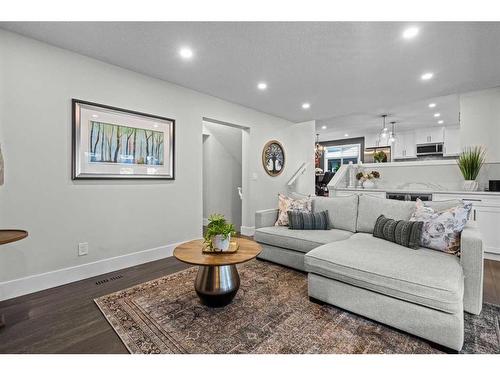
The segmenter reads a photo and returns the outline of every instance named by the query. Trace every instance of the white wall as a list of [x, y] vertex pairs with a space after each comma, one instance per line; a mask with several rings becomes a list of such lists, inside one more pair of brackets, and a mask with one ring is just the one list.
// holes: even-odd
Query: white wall
[[466, 146], [481, 145], [487, 148], [487, 160], [491, 162], [500, 162], [500, 88], [493, 88], [495, 89], [483, 90], [460, 95], [461, 129], [460, 135], [462, 147]]
[[[30, 234], [29, 238], [14, 244], [2, 246], [0, 253], [0, 294], [1, 282], [75, 266], [201, 237], [202, 208], [202, 117], [208, 117], [248, 127], [249, 131], [243, 138], [243, 188], [248, 196], [243, 209], [243, 226], [253, 226], [255, 210], [275, 206], [277, 192], [283, 190], [293, 167], [306, 156], [303, 150], [295, 156], [293, 152], [314, 138], [314, 129], [309, 125], [300, 128], [287, 121], [209, 96], [4, 31], [0, 31], [0, 53], [4, 94], [1, 99], [3, 131], [2, 143], [6, 165], [6, 183], [0, 190], [0, 227], [15, 227], [27, 229]], [[71, 181], [71, 97], [176, 119], [176, 181]], [[284, 143], [289, 158], [285, 173], [273, 179], [266, 174], [261, 165], [262, 146], [273, 137]], [[89, 241], [89, 255], [77, 257], [77, 242]]]
[[229, 222], [233, 223], [238, 232], [240, 232], [242, 211], [242, 202], [238, 194], [237, 187], [242, 187], [242, 129], [208, 122], [203, 122], [203, 218], [206, 219], [212, 214], [216, 213], [223, 214]]
[[315, 121], [306, 122], [295, 124], [288, 129], [287, 134], [283, 136], [291, 146], [287, 151], [288, 161], [288, 168], [285, 173], [287, 181], [291, 178], [303, 162], [309, 163], [306, 170], [298, 179], [292, 189], [294, 191], [304, 194], [315, 194], [314, 182], [315, 180], [315, 160], [314, 156], [315, 134]]

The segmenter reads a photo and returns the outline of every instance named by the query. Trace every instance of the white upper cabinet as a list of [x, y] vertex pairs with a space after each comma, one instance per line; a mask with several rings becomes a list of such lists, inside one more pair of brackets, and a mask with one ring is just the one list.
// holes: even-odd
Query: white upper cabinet
[[405, 145], [404, 140], [405, 137], [403, 133], [401, 133], [397, 135], [397, 139], [393, 146], [392, 147], [392, 155], [393, 159], [400, 159], [404, 158]]
[[460, 136], [460, 127], [446, 127], [444, 134], [444, 147], [443, 152], [444, 156], [454, 156], [458, 155], [461, 151]]
[[431, 127], [429, 128], [415, 129], [415, 144], [438, 143], [444, 141], [444, 127]]
[[393, 153], [393, 159], [397, 159], [414, 158], [416, 157], [416, 151], [415, 134], [412, 130], [407, 132], [401, 132], [396, 134], [396, 141], [392, 147]]

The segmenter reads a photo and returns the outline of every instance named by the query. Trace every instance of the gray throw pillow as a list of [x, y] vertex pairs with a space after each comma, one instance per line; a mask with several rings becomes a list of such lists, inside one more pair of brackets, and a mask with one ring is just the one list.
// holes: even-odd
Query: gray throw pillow
[[330, 225], [328, 211], [324, 211], [315, 213], [310, 213], [302, 211], [292, 210], [287, 212], [288, 214], [289, 229], [296, 230], [330, 230]]
[[388, 218], [381, 214], [376, 221], [373, 232], [373, 236], [384, 239], [388, 241], [396, 243], [400, 245], [414, 249], [418, 249], [419, 248], [423, 225], [423, 221], [417, 221], [395, 220]]

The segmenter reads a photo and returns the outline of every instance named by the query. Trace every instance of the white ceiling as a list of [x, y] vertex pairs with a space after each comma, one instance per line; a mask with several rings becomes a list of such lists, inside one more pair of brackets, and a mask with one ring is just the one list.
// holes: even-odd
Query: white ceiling
[[[500, 85], [500, 22], [458, 22], [416, 23], [420, 28], [420, 34], [412, 40], [404, 40], [401, 35], [408, 23], [390, 22], [385, 23], [349, 22], [212, 22], [160, 22], [156, 23], [138, 22], [82, 22], [78, 23], [58, 22], [1, 22], [0, 27], [123, 67], [206, 93], [296, 122], [314, 119], [325, 119], [353, 113], [365, 113], [434, 97]], [[189, 45], [196, 52], [192, 61], [183, 61], [178, 55], [178, 48]], [[424, 71], [433, 71], [436, 78], [423, 83], [419, 78]], [[264, 92], [256, 90], [256, 83], [262, 80], [268, 82], [268, 90]], [[311, 102], [311, 108], [306, 111], [301, 108], [301, 102]]]
[[[432, 98], [398, 106], [386, 107], [382, 109], [336, 117], [329, 119], [318, 121], [316, 125], [317, 131], [321, 134], [321, 138], [325, 139], [331, 132], [333, 137], [343, 137], [343, 133], [365, 131], [365, 133], [378, 132], [382, 129], [383, 120], [380, 115], [387, 114], [386, 123], [389, 128], [391, 127], [390, 121], [394, 121], [397, 130], [408, 130], [416, 128], [439, 126], [455, 126], [459, 125], [459, 114], [460, 110], [459, 95], [455, 94], [441, 97]], [[436, 104], [435, 108], [429, 108], [430, 103]], [[433, 116], [437, 113], [441, 114], [438, 118]], [[443, 121], [443, 125], [438, 123], [439, 119]], [[324, 125], [327, 129], [322, 129]]]

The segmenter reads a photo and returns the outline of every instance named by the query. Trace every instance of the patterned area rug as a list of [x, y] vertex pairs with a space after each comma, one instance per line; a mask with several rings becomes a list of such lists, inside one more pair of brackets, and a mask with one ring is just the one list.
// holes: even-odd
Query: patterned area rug
[[[254, 260], [238, 267], [241, 279], [240, 290], [231, 304], [222, 308], [208, 308], [200, 303], [192, 285], [198, 268], [192, 268], [96, 299], [96, 303], [131, 353], [441, 353], [439, 349], [423, 340], [332, 306], [310, 302], [307, 293], [307, 279], [305, 274], [263, 261]], [[500, 353], [499, 328], [500, 306], [485, 304], [481, 316], [466, 315], [464, 353]]]

